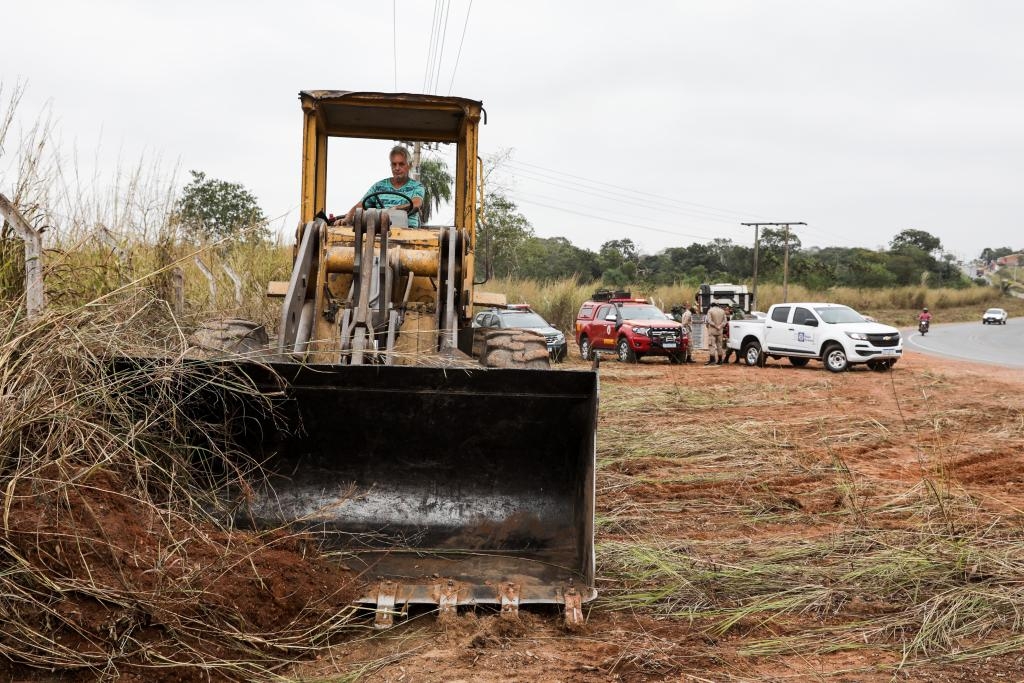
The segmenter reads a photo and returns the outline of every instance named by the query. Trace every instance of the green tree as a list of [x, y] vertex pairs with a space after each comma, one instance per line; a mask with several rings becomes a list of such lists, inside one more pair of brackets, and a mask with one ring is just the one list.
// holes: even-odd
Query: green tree
[[439, 208], [443, 202], [451, 201], [452, 195], [453, 178], [450, 173], [446, 161], [431, 158], [421, 162], [419, 172], [419, 180], [424, 186], [425, 196], [420, 209], [420, 216], [421, 224], [425, 225]]
[[925, 231], [913, 229], [906, 229], [897, 234], [890, 243], [891, 250], [895, 252], [901, 252], [909, 248], [916, 248], [928, 254], [941, 250], [941, 241], [936, 237]]
[[519, 249], [519, 273], [522, 277], [543, 280], [555, 280], [576, 277], [579, 282], [588, 283], [598, 278], [602, 272], [597, 261], [597, 256], [594, 252], [574, 246], [569, 240], [563, 237], [546, 238], [530, 237], [525, 240]]
[[485, 195], [484, 210], [477, 228], [477, 253], [482, 257], [485, 275], [489, 278], [496, 275], [505, 276], [516, 273], [518, 269], [519, 250], [523, 243], [534, 234], [533, 228], [529, 221], [519, 212], [516, 204], [500, 193], [495, 192]]
[[1009, 247], [992, 248], [987, 247], [982, 250], [979, 258], [984, 262], [991, 262], [1001, 257], [1015, 253], [1015, 251]]
[[603, 278], [608, 284], [623, 285], [636, 280], [640, 261], [639, 249], [631, 239], [626, 238], [619, 240], [610, 240], [601, 245], [598, 255], [598, 261], [604, 273]]
[[243, 237], [248, 240], [269, 238], [269, 230], [265, 224], [266, 218], [258, 204], [257, 198], [242, 185], [207, 177], [205, 173], [191, 170], [192, 181], [185, 186], [178, 202], [176, 214], [181, 225], [188, 236], [194, 239], [214, 239]]

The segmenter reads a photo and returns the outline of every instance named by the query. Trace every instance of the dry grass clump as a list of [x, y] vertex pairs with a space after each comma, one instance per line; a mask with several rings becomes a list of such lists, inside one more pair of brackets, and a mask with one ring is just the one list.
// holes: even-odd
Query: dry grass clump
[[[258, 407], [261, 399], [248, 383], [201, 361], [184, 361], [184, 335], [166, 333], [174, 328], [162, 304], [126, 293], [122, 299], [28, 322], [9, 307], [0, 338], [0, 490], [4, 491], [0, 543], [0, 653], [10, 666], [78, 672], [83, 680], [135, 675], [145, 681], [185, 675], [220, 680], [269, 680], [278, 669], [348, 628], [352, 612], [349, 573], [308, 551], [304, 539], [279, 531], [260, 533], [234, 531], [220, 502], [228, 491], [248, 491], [259, 479], [258, 463], [230, 446], [237, 424], [229, 416], [234, 396]], [[141, 348], [164, 357], [157, 365], [129, 364], [112, 373], [109, 359]], [[224, 401], [206, 417], [188, 407], [197, 393]]]
[[[957, 454], [943, 450], [934, 471], [908, 481], [869, 478], [862, 469], [894, 443], [894, 431], [939, 434], [949, 425], [927, 428], [933, 418], [962, 419], [945, 405], [913, 407], [914, 395], [903, 398], [907, 416], [880, 423], [875, 416], [832, 415], [812, 407], [831, 391], [831, 381], [806, 380], [797, 393], [789, 385], [788, 410], [776, 403], [785, 387], [757, 384], [689, 383], [656, 387], [623, 373], [604, 376], [599, 437], [598, 598], [595, 608], [686, 621], [692, 633], [714, 642], [724, 636], [742, 638], [741, 656], [761, 657], [818, 654], [869, 647], [891, 653], [896, 664], [965, 661], [1015, 651], [1024, 641], [1024, 544], [1020, 544], [1019, 515], [1007, 518], [980, 504], [976, 495], [943, 475], [943, 461]], [[1010, 406], [1001, 411], [973, 404], [961, 407], [963, 420], [976, 425], [981, 415], [992, 424], [980, 428], [1009, 440], [1019, 435], [1020, 412]], [[924, 371], [913, 385], [952, 391], [947, 380]], [[865, 454], [858, 467], [845, 462], [843, 452]], [[684, 419], [693, 409], [715, 421]]]

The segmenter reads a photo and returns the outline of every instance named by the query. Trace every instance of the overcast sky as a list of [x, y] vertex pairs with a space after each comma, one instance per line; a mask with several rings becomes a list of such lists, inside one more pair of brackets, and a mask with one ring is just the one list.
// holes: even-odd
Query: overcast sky
[[[28, 83], [20, 114], [30, 120], [49, 101], [65, 143], [102, 159], [160, 156], [186, 182], [188, 168], [246, 185], [290, 233], [297, 219], [301, 122], [297, 93], [304, 89], [434, 92], [482, 100], [489, 118], [481, 133], [481, 154], [512, 150], [498, 177], [540, 237], [563, 236], [594, 250], [607, 240], [630, 236], [647, 252], [722, 237], [749, 244], [753, 234], [743, 221], [805, 221], [797, 232], [804, 245], [883, 247], [903, 228], [927, 230], [959, 257], [974, 257], [983, 247], [1024, 246], [1024, 1], [867, 0], [615, 2], [376, 1], [288, 2], [72, 2], [3, 0], [0, 81]], [[346, 154], [344, 172], [332, 166], [328, 210], [345, 211], [372, 182], [389, 175], [385, 142], [361, 143], [330, 152], [333, 165]]]

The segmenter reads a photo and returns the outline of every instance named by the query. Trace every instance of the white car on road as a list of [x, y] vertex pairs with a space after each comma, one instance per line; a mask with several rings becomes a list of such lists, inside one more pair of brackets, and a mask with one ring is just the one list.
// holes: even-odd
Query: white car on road
[[1008, 316], [1007, 312], [1001, 308], [989, 308], [983, 315], [982, 320], [983, 324], [1006, 324]]

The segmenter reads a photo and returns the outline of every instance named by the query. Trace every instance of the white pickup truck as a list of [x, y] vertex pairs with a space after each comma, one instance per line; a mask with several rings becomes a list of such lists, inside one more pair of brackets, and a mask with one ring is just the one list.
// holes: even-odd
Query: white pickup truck
[[763, 365], [767, 357], [776, 358], [788, 357], [793, 366], [802, 367], [810, 360], [820, 360], [831, 372], [842, 372], [853, 364], [866, 364], [870, 368], [881, 371], [889, 369], [902, 355], [902, 341], [900, 333], [896, 328], [870, 321], [848, 306], [826, 303], [788, 303], [771, 305], [764, 319], [738, 319], [730, 321], [728, 347], [739, 351], [741, 359], [748, 365]]

